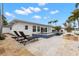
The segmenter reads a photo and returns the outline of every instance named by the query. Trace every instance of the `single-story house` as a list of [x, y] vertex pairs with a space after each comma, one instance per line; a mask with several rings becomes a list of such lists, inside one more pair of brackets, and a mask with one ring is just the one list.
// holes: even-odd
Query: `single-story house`
[[14, 34], [13, 30], [14, 31], [18, 31], [16, 32], [21, 31], [22, 31], [26, 34], [29, 35], [41, 33], [51, 33], [52, 31], [52, 26], [50, 25], [39, 24], [37, 23], [29, 22], [16, 19], [12, 21], [11, 21], [7, 27], [3, 27], [3, 33], [9, 33]]

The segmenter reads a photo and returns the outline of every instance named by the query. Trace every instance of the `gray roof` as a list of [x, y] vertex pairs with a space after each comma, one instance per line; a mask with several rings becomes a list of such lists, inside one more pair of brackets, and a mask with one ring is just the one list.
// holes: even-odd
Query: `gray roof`
[[21, 20], [15, 19], [14, 20], [10, 22], [8, 26], [10, 26], [18, 22], [30, 24], [37, 25], [41, 26], [52, 27], [51, 25], [40, 24], [31, 22]]

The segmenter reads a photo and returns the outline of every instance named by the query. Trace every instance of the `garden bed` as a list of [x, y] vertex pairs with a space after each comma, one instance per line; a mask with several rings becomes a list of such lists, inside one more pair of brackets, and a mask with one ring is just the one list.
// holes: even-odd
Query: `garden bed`
[[16, 39], [12, 39], [10, 35], [6, 35], [8, 36], [4, 39], [6, 40], [0, 40], [0, 55], [5, 56], [30, 56], [28, 55], [33, 56], [33, 54], [29, 51], [21, 44], [16, 41], [14, 40]]
[[63, 39], [69, 40], [78, 41], [78, 37], [74, 35], [70, 34], [67, 34], [63, 36], [65, 38]]

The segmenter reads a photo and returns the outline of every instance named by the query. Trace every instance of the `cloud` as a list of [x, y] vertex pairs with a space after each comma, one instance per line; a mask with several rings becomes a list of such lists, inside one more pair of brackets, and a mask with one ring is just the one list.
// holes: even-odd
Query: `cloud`
[[43, 8], [43, 10], [48, 11], [50, 9], [46, 8]]
[[44, 19], [48, 19], [50, 17], [45, 16]]
[[53, 10], [55, 11], [51, 11], [50, 14], [55, 14], [59, 13], [59, 10]]
[[34, 7], [28, 7], [29, 9], [33, 11], [34, 9]]
[[41, 10], [41, 9], [37, 7], [33, 8], [35, 7], [29, 7], [27, 8], [21, 7], [21, 9], [17, 9], [16, 8], [15, 13], [23, 15], [27, 15], [32, 13], [35, 12], [40, 12]]
[[40, 12], [41, 10], [41, 9], [37, 7], [33, 8], [35, 7], [30, 7], [28, 8], [34, 12]]
[[26, 14], [23, 10], [15, 10], [15, 13], [23, 15], [27, 15]]
[[41, 19], [41, 16], [36, 15], [32, 17], [35, 19]]
[[47, 4], [45, 3], [38, 3], [39, 6], [45, 6]]
[[32, 12], [28, 7], [27, 9], [23, 7], [20, 8], [22, 9], [17, 9], [16, 8], [15, 13], [23, 15], [27, 15], [32, 13]]
[[34, 7], [34, 12], [38, 12], [42, 10], [41, 9], [37, 7], [35, 9]]
[[29, 13], [33, 13], [32, 12], [28, 7], [27, 9], [23, 7], [21, 7], [23, 11], [24, 11], [29, 14]]
[[6, 16], [15, 17], [14, 14], [7, 12], [5, 12], [5, 14]]

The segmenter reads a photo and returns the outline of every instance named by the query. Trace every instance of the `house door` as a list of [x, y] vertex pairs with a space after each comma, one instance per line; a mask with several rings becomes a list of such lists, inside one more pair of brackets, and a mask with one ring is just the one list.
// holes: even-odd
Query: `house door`
[[44, 28], [41, 27], [41, 33], [45, 32], [44, 31]]

